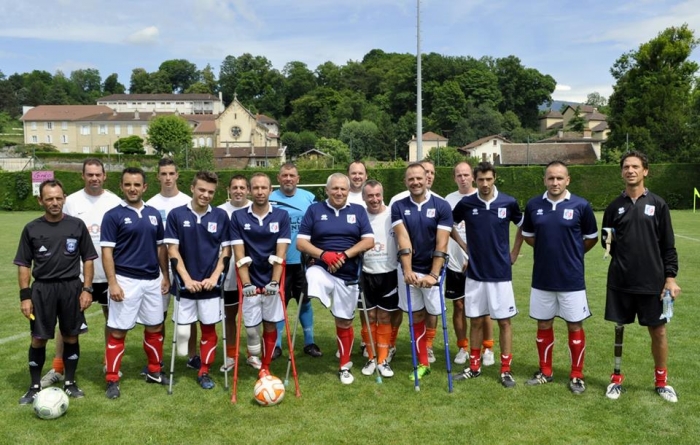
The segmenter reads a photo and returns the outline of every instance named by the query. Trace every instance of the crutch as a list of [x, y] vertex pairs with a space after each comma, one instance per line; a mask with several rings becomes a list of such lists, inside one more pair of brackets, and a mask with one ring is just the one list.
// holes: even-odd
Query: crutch
[[[305, 291], [302, 297], [301, 295], [298, 302], [297, 313], [295, 318], [294, 329], [293, 327], [291, 350], [295, 347], [295, 342], [297, 330], [303, 299], [308, 297]], [[291, 354], [288, 358], [288, 362], [287, 367], [284, 383], [285, 388], [289, 385], [289, 376], [292, 363]], [[307, 258], [305, 254], [302, 254], [301, 262], [304, 275], [304, 280], [306, 280], [306, 264]], [[284, 304], [286, 310], [286, 300]], [[285, 293], [285, 301], [286, 299], [286, 291]]]
[[173, 278], [175, 291], [174, 316], [174, 329], [172, 341], [171, 361], [170, 366], [169, 380], [168, 395], [172, 395], [173, 381], [175, 361], [176, 351], [178, 319], [180, 296], [180, 292], [179, 277], [176, 270], [178, 262], [177, 258], [171, 258], [170, 263], [173, 274]]
[[[297, 371], [295, 363], [293, 340], [290, 334], [289, 320], [287, 314], [285, 293], [286, 265], [286, 261], [282, 261], [282, 273], [280, 281], [280, 290], [279, 292], [282, 305], [289, 350], [289, 362], [291, 365], [295, 386], [295, 394], [297, 398], [301, 397]], [[295, 324], [295, 334], [296, 332], [296, 322]]]
[[226, 367], [227, 349], [226, 320], [226, 316], [224, 299], [225, 287], [225, 282], [230, 262], [231, 257], [224, 257], [223, 262], [224, 268], [218, 283], [220, 290], [220, 309], [222, 316], [223, 338], [223, 352], [222, 356], [224, 361], [224, 371], [225, 375], [224, 386], [227, 391], [229, 387], [228, 378], [228, 368]]
[[240, 338], [241, 326], [243, 315], [243, 303], [245, 298], [243, 294], [242, 284], [237, 270], [236, 277], [239, 300], [239, 311], [237, 319], [236, 332], [234, 366], [231, 402], [235, 404], [237, 401], [237, 392], [238, 372], [239, 358]]
[[362, 267], [363, 257], [361, 254], [358, 259], [358, 272], [357, 279], [352, 281], [345, 281], [346, 286], [357, 284], [362, 304], [366, 326], [368, 330], [370, 345], [375, 362], [376, 383], [381, 384], [382, 382], [382, 378], [379, 372], [379, 367], [378, 358], [372, 334], [366, 302], [362, 284]]
[[444, 342], [447, 374], [448, 380], [448, 393], [453, 393], [453, 380], [450, 354], [449, 349], [449, 338], [446, 320], [446, 309], [444, 297], [444, 284], [446, 273], [447, 257], [441, 271], [439, 283], [439, 295], [441, 306], [441, 317], [443, 329]]
[[409, 321], [409, 332], [410, 338], [412, 359], [414, 380], [414, 387], [415, 391], [420, 391], [420, 382], [418, 376], [418, 367], [416, 353], [416, 341], [413, 326], [414, 326], [413, 319], [413, 315], [411, 297], [411, 292], [410, 285], [407, 283], [405, 286], [406, 290], [407, 304], [408, 315]]

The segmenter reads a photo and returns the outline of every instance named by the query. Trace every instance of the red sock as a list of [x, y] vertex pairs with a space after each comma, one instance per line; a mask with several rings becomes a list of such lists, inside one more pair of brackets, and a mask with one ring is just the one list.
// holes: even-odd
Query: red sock
[[433, 347], [433, 343], [436, 336], [436, 329], [434, 328], [426, 328], [426, 347], [432, 349]]
[[624, 379], [624, 375], [622, 374], [617, 374], [613, 373], [611, 376], [611, 383], [614, 383], [620, 385], [622, 384]]
[[277, 333], [276, 329], [272, 331], [267, 331], [263, 330], [263, 351], [261, 360], [262, 364], [261, 369], [265, 369], [269, 371], [270, 364], [272, 360], [272, 356], [276, 345], [277, 337]]
[[472, 348], [471, 350], [469, 359], [470, 363], [470, 369], [473, 371], [479, 371], [481, 366], [481, 349], [482, 348], [478, 347], [476, 348]]
[[352, 326], [347, 328], [343, 328], [336, 326], [338, 349], [340, 353], [339, 365], [342, 367], [343, 366], [350, 362], [350, 357], [353, 344], [354, 340], [354, 331]]
[[508, 372], [512, 371], [511, 370], [512, 354], [508, 355], [503, 355], [502, 353], [501, 358], [501, 373]]
[[125, 349], [125, 338], [117, 339], [111, 333], [109, 335], [105, 352], [106, 374], [106, 380], [109, 382], [114, 382], [119, 381], [119, 376], [118, 374], [120, 369], [122, 357]]
[[163, 335], [159, 332], [150, 332], [144, 331], [144, 336], [143, 347], [148, 360], [148, 371], [151, 373], [159, 373], [161, 370], [161, 366], [163, 347]]
[[583, 329], [579, 329], [581, 330], [570, 332], [568, 336], [571, 359], [571, 369], [570, 378], [583, 378], [583, 372], [585, 353], [585, 333]]
[[667, 368], [662, 368], [656, 367], [655, 370], [655, 386], [658, 387], [665, 387], [667, 384]]
[[216, 356], [216, 350], [218, 339], [215, 326], [214, 324], [204, 325], [200, 323], [201, 329], [200, 347], [201, 361], [201, 366], [198, 375], [209, 374], [210, 366], [214, 361]]
[[427, 334], [425, 324], [425, 320], [418, 323], [414, 323], [414, 332], [415, 346], [419, 365], [429, 366], [427, 348]]
[[53, 360], [52, 367], [54, 371], [60, 374], [64, 374], [64, 365], [63, 358], [61, 358], [55, 357]]
[[543, 330], [538, 329], [536, 339], [541, 372], [548, 376], [552, 376], [552, 357], [554, 342], [554, 334], [553, 327], [549, 329]]

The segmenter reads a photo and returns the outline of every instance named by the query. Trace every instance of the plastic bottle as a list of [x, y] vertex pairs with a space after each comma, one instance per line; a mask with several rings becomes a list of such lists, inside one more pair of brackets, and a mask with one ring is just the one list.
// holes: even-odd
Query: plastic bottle
[[662, 299], [663, 303], [663, 312], [660, 318], [665, 318], [669, 322], [673, 316], [673, 312], [674, 300], [671, 295], [670, 290], [666, 290]]

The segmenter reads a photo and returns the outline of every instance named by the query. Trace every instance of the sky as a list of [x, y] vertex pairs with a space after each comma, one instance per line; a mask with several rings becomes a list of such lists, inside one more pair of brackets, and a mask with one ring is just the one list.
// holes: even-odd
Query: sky
[[[415, 54], [417, 50], [417, 0], [0, 0], [0, 70], [7, 76], [41, 69], [52, 73], [61, 70], [67, 75], [74, 69], [96, 68], [104, 79], [113, 72], [128, 89], [132, 69], [141, 67], [152, 73], [167, 59], [187, 59], [201, 69], [209, 62], [217, 75], [223, 58], [247, 53], [266, 57], [279, 71], [290, 61], [302, 61], [312, 70], [328, 60], [342, 66], [349, 60], [360, 61], [372, 49]], [[596, 92], [608, 98], [615, 82], [609, 72], [616, 59], [656, 36], [667, 27], [688, 24], [700, 38], [700, 0], [534, 0], [420, 0], [421, 53], [433, 52], [449, 56], [494, 57], [516, 56], [527, 67], [552, 76], [558, 84], [552, 99], [584, 102], [589, 93]], [[696, 50], [690, 58], [700, 61]]]

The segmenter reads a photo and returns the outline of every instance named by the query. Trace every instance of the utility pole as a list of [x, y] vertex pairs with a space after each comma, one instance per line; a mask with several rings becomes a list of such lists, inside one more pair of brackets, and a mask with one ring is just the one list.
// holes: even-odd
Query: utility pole
[[417, 144], [416, 161], [420, 161], [423, 159], [422, 140], [422, 77], [421, 52], [420, 14], [420, 0], [417, 0], [417, 128], [416, 136], [417, 138]]

